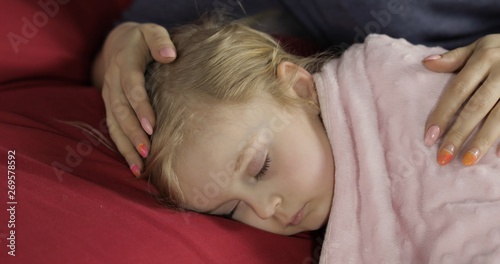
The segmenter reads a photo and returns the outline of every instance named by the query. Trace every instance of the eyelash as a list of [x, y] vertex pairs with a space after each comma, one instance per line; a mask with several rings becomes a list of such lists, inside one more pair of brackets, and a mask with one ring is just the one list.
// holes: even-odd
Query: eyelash
[[256, 181], [260, 181], [267, 171], [270, 165], [270, 160], [271, 162], [269, 155], [267, 155], [264, 163], [262, 168], [261, 169], [257, 174], [255, 177], [258, 180]]

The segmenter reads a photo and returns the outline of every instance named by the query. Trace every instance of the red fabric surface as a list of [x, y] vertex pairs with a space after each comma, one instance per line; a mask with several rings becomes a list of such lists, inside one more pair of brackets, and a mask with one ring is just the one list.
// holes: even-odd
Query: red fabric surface
[[[0, 263], [279, 263], [309, 263], [314, 250], [318, 248], [309, 234], [291, 237], [278, 236], [257, 230], [229, 220], [190, 213], [176, 213], [163, 208], [148, 194], [152, 187], [144, 181], [135, 180], [121, 157], [78, 129], [60, 121], [82, 121], [106, 133], [103, 124], [105, 116], [100, 93], [88, 85], [91, 60], [112, 24], [129, 1], [71, 0], [43, 0], [37, 1], [3, 0], [0, 4], [0, 145], [0, 244]], [[8, 182], [8, 151], [15, 151], [15, 156], [14, 182]], [[10, 241], [15, 241], [15, 257], [8, 255]], [[15, 186], [15, 198], [9, 199], [8, 187]], [[13, 230], [15, 239], [9, 239]]]

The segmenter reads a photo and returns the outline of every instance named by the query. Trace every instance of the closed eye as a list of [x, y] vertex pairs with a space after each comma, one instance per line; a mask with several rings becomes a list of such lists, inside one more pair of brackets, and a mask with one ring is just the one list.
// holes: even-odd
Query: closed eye
[[[267, 154], [264, 162], [263, 165], [260, 170], [255, 176], [255, 178], [258, 180], [256, 181], [260, 181], [267, 171], [270, 165], [271, 160], [270, 159], [269, 154]], [[233, 219], [233, 216], [240, 202], [239, 200], [238, 202], [233, 209], [229, 213], [221, 215], [223, 217], [229, 219]]]

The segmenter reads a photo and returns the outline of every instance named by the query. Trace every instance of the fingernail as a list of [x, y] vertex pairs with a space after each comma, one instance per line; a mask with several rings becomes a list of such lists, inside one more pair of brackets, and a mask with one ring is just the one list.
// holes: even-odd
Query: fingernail
[[462, 159], [462, 163], [466, 166], [470, 166], [474, 165], [477, 161], [480, 154], [480, 150], [477, 148], [472, 148], [465, 153]]
[[152, 135], [153, 131], [152, 126], [148, 119], [146, 118], [142, 118], [140, 122], [142, 126], [142, 127], [148, 135]]
[[439, 59], [443, 56], [442, 55], [436, 54], [428, 56], [423, 59], [425, 61], [431, 61]]
[[144, 143], [141, 143], [137, 146], [137, 150], [143, 158], [146, 158], [148, 155], [148, 149]]
[[175, 50], [169, 47], [165, 47], [161, 49], [160, 50], [160, 55], [167, 58], [172, 58], [176, 57], [176, 53]]
[[133, 174], [137, 177], [140, 176], [140, 171], [139, 167], [135, 164], [134, 164], [130, 166], [130, 169]]
[[437, 161], [439, 165], [444, 166], [450, 163], [451, 160], [453, 159], [455, 148], [453, 145], [449, 144], [447, 145], [445, 145], [439, 152], [437, 157]]
[[429, 128], [426, 133], [424, 138], [424, 142], [427, 147], [434, 145], [437, 140], [440, 133], [440, 129], [438, 126], [434, 125], [430, 127]]

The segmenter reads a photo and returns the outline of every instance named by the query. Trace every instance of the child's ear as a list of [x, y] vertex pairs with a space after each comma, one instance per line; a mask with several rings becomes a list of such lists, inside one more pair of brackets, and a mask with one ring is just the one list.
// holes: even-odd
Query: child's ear
[[297, 96], [304, 99], [309, 100], [317, 104], [318, 100], [313, 77], [308, 71], [301, 67], [293, 63], [287, 61], [283, 61], [278, 65], [277, 70], [277, 77], [280, 82], [290, 83], [290, 92], [294, 93]]

